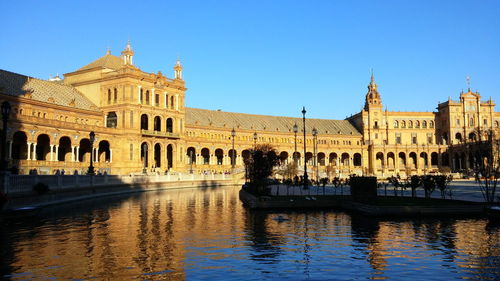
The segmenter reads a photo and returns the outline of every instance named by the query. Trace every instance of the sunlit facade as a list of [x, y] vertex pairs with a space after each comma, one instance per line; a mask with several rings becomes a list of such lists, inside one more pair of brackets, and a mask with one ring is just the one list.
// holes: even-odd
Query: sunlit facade
[[[255, 145], [265, 143], [273, 145], [279, 153], [283, 167], [295, 161], [302, 173], [305, 161], [312, 176], [346, 176], [350, 174], [375, 174], [379, 176], [414, 174], [421, 174], [434, 171], [455, 171], [468, 168], [470, 161], [467, 155], [450, 153], [450, 146], [469, 140], [480, 140], [487, 131], [499, 129], [500, 114], [496, 112], [493, 100], [482, 101], [479, 93], [469, 90], [460, 94], [459, 102], [451, 100], [438, 104], [437, 112], [390, 112], [385, 109], [373, 75], [368, 86], [364, 110], [345, 120], [306, 119], [306, 153], [304, 154], [302, 118], [255, 115], [190, 108], [185, 107], [186, 86], [182, 76], [183, 68], [179, 60], [174, 66], [174, 78], [167, 78], [163, 73], [146, 73], [133, 64], [134, 53], [129, 42], [119, 57], [108, 52], [102, 57], [72, 72], [64, 74], [64, 79], [40, 80], [0, 69], [0, 98], [10, 102], [12, 106], [7, 132], [7, 156], [11, 167], [17, 167], [23, 174], [35, 169], [42, 174], [52, 174], [57, 170], [69, 173], [86, 173], [92, 149], [95, 165], [100, 172], [119, 174], [139, 173], [143, 171], [161, 173], [168, 171], [201, 173], [242, 172], [244, 160]], [[89, 139], [90, 130], [96, 132], [96, 141], [92, 146]], [[315, 137], [312, 133], [314, 128], [317, 132]]]

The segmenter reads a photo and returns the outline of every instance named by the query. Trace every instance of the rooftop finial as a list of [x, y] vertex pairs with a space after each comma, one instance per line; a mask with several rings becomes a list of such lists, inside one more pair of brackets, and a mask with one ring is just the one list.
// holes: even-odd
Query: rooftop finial
[[374, 83], [375, 81], [374, 80], [374, 76], [373, 67], [371, 70], [371, 82]]
[[106, 49], [106, 55], [110, 55], [111, 54], [109, 45]]
[[126, 49], [127, 50], [131, 50], [130, 38], [127, 42]]

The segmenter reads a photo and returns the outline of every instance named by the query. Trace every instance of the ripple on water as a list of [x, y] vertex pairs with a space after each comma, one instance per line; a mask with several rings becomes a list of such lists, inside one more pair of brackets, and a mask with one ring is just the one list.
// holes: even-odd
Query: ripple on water
[[[106, 199], [46, 209], [36, 220], [8, 223], [0, 229], [1, 277], [14, 280], [30, 279], [87, 280], [94, 278], [102, 280], [221, 280], [386, 280], [447, 280], [456, 279], [495, 280], [500, 274], [500, 228], [489, 225], [486, 219], [401, 219], [395, 220], [366, 218], [358, 215], [335, 211], [273, 212], [246, 211], [237, 198], [238, 187], [202, 190], [173, 190], [164, 192], [112, 197]], [[273, 219], [278, 216], [286, 217], [286, 221], [279, 222]]]

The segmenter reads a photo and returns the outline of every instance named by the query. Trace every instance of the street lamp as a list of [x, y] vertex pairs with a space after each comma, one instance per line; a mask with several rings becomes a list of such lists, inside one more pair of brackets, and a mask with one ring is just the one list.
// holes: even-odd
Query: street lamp
[[[305, 117], [306, 111], [304, 106], [302, 111], [303, 117], [303, 123], [304, 141], [304, 157], [307, 157], [306, 156], [306, 132]], [[307, 167], [307, 163], [306, 158], [304, 158], [304, 189], [307, 189], [308, 187], [308, 182]]]
[[231, 132], [232, 140], [232, 152], [231, 159], [232, 173], [234, 173], [235, 163], [235, 145], [235, 140], [236, 132], [234, 128], [234, 126]]
[[93, 151], [93, 147], [95, 139], [95, 135], [94, 131], [91, 131], [89, 134], [90, 146], [91, 150], [90, 157], [90, 164], [88, 170], [88, 174], [90, 175], [94, 175], [95, 173], [93, 165], [93, 156], [94, 158]]
[[313, 141], [313, 150], [314, 156], [313, 160], [314, 160], [313, 164], [315, 165], [316, 171], [316, 182], [318, 185], [318, 173], [319, 175], [318, 167], [317, 150], [317, 136], [318, 132], [316, 128], [314, 128], [312, 129]]
[[193, 150], [189, 150], [190, 168], [190, 174], [193, 174]]
[[297, 164], [297, 139], [298, 127], [296, 123], [295, 123], [293, 127], [294, 135], [295, 139], [294, 144], [294, 147], [295, 145], [293, 158], [294, 160], [294, 164]]
[[142, 147], [143, 153], [143, 174], [147, 174], [147, 163], [148, 147], [146, 143], [143, 143]]
[[253, 135], [254, 143], [254, 151], [256, 148], [257, 134], [255, 131]]
[[3, 121], [3, 126], [1, 138], [1, 165], [0, 170], [3, 171], [7, 170], [8, 163], [7, 162], [5, 158], [6, 158], [6, 144], [7, 124], [11, 110], [11, 106], [8, 101], [4, 101], [1, 106], [1, 109]]

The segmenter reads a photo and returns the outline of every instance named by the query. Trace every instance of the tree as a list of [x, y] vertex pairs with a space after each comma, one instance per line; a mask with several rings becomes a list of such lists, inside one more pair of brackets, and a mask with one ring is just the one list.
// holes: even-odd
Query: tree
[[247, 170], [248, 176], [250, 183], [254, 190], [258, 194], [266, 194], [266, 190], [268, 179], [272, 176], [274, 171], [274, 167], [279, 166], [279, 158], [275, 150], [271, 145], [267, 144], [260, 144], [250, 151], [250, 157], [245, 160], [245, 165]]
[[[491, 203], [495, 202], [495, 198], [498, 181], [500, 174], [500, 135], [498, 131], [488, 130], [484, 132], [484, 139], [469, 145], [468, 149], [471, 155], [473, 155], [473, 169], [476, 180], [479, 184], [484, 198], [486, 202]], [[479, 132], [479, 136], [481, 136], [481, 132]]]
[[294, 162], [286, 164], [282, 169], [281, 169], [276, 173], [278, 173], [285, 179], [292, 179], [297, 175], [298, 171], [297, 163]]

